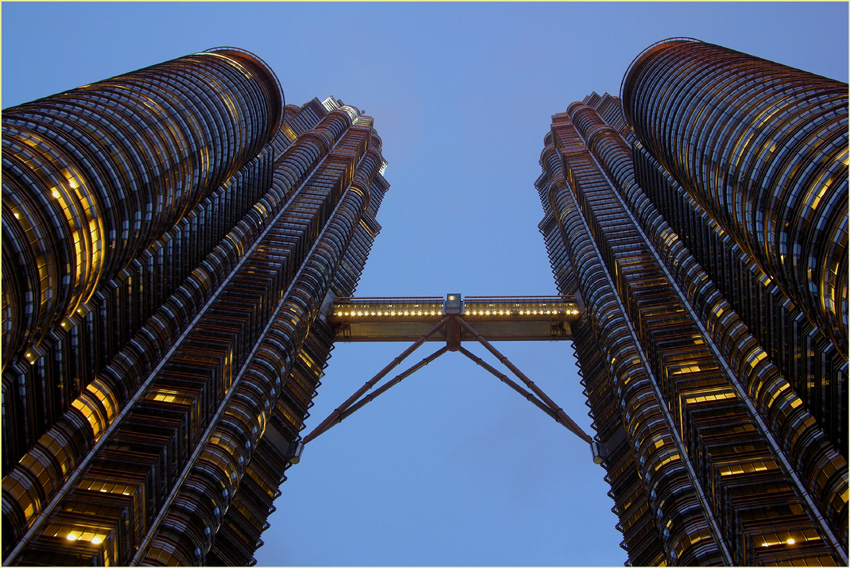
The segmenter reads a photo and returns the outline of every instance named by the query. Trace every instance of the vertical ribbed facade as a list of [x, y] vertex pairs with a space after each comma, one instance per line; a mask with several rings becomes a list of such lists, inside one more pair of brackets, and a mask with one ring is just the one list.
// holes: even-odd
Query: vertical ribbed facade
[[[585, 316], [573, 329], [575, 349], [596, 435], [607, 455], [604, 466], [630, 565], [776, 564], [847, 564], [847, 361], [841, 326], [846, 324], [846, 267], [847, 179], [847, 86], [694, 40], [675, 40], [654, 45], [634, 61], [623, 83], [622, 99], [594, 94], [554, 116], [541, 159], [543, 172], [536, 184], [544, 209], [542, 230], [560, 293], [580, 296]], [[802, 284], [775, 245], [785, 238], [812, 254], [792, 262], [812, 265], [812, 279]], [[780, 161], [748, 170], [733, 183], [727, 167], [748, 152], [757, 154], [765, 145]], [[812, 302], [818, 280], [834, 291], [835, 309], [816, 311], [830, 302]], [[750, 80], [756, 69], [765, 74], [742, 92], [722, 87]], [[759, 223], [734, 222], [736, 210], [745, 219], [773, 219]], [[768, 236], [765, 226], [784, 229]], [[812, 111], [814, 99], [827, 111]], [[809, 212], [817, 222], [800, 219]]]
[[632, 63], [622, 83], [624, 114], [645, 148], [730, 237], [832, 343], [846, 360], [848, 331], [848, 206], [848, 90], [845, 84], [717, 46], [696, 41], [671, 40], [651, 46]]
[[189, 56], [3, 111], [3, 554], [5, 564], [249, 564], [257, 547], [330, 351], [333, 337], [321, 311], [328, 295], [352, 293], [379, 225], [374, 217], [388, 185], [382, 175], [381, 143], [370, 118], [333, 100], [286, 107], [275, 75], [259, 58], [236, 48], [223, 48]]

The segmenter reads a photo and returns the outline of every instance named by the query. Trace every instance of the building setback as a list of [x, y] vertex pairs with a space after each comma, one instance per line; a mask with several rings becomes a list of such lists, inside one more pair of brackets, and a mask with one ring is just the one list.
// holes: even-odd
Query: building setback
[[235, 48], [222, 48], [187, 56], [3, 111], [3, 558], [5, 564], [250, 564], [264, 529], [334, 339], [321, 311], [327, 296], [351, 296], [379, 226], [374, 218], [387, 188], [380, 140], [369, 117], [335, 99], [287, 106], [275, 75], [257, 56]]
[[847, 565], [848, 508], [847, 455], [847, 289], [848, 85], [714, 45], [688, 39], [670, 39], [650, 46], [633, 61], [623, 81], [620, 98], [594, 94], [554, 116], [541, 158], [542, 174], [535, 184], [544, 207], [543, 233], [559, 291], [580, 297], [585, 316], [573, 327], [574, 343], [597, 438], [606, 456], [604, 465], [630, 564], [636, 565], [772, 564]]

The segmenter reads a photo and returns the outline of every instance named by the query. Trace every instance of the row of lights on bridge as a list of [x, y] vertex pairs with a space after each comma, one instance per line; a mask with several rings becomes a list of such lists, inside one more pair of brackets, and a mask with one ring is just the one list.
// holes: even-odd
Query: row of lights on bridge
[[517, 313], [519, 315], [577, 315], [579, 311], [574, 309], [558, 310], [553, 310], [549, 309], [545, 310], [541, 309], [542, 310], [519, 310], [518, 312], [513, 312], [506, 310], [471, 310], [466, 312], [467, 315], [509, 315], [513, 313]]
[[[365, 316], [433, 316], [442, 315], [442, 311], [429, 310], [377, 311], [356, 311], [353, 310], [349, 311], [340, 311], [333, 314], [338, 317]], [[464, 315], [509, 315], [513, 314], [524, 315], [579, 315], [578, 309], [554, 310], [549, 309], [547, 310], [539, 309], [541, 310], [520, 310], [516, 313], [509, 310], [468, 310]]]
[[344, 311], [335, 313], [336, 316], [415, 316], [431, 316], [442, 315], [442, 311], [430, 310], [405, 310], [403, 311]]

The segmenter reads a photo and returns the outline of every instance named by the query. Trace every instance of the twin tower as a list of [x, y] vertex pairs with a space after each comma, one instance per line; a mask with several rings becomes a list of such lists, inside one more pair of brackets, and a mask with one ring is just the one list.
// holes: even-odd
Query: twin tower
[[[388, 184], [374, 119], [332, 98], [287, 106], [275, 75], [259, 57], [234, 47], [194, 54], [3, 111], [2, 196], [2, 551], [4, 564], [250, 564], [287, 468], [301, 441], [301, 428], [335, 337], [344, 332], [328, 311], [329, 299], [351, 296], [380, 227], [375, 218]], [[570, 330], [593, 420], [593, 445], [602, 464], [631, 565], [847, 564], [848, 530], [848, 259], [848, 85], [700, 41], [678, 37], [651, 45], [632, 61], [618, 97], [593, 94], [553, 117], [540, 160], [542, 173], [535, 183], [543, 208], [542, 231], [559, 292], [575, 301]]]

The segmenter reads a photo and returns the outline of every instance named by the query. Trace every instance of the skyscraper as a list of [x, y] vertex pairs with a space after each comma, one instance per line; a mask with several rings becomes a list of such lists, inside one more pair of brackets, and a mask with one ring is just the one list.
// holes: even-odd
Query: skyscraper
[[275, 75], [256, 55], [234, 48], [221, 48], [180, 58], [3, 111], [3, 557], [5, 563], [78, 564], [248, 564], [258, 544], [333, 340], [322, 309], [327, 297], [351, 295], [379, 227], [375, 217], [386, 189], [381, 143], [369, 117], [333, 98], [287, 106]]
[[670, 39], [650, 46], [633, 61], [623, 80], [620, 98], [594, 94], [554, 116], [541, 158], [542, 173], [536, 184], [545, 211], [541, 226], [560, 293], [580, 297], [585, 315], [573, 328], [574, 343], [598, 440], [604, 446], [606, 476], [631, 564], [847, 564], [847, 440], [847, 85], [734, 51], [690, 39]]

